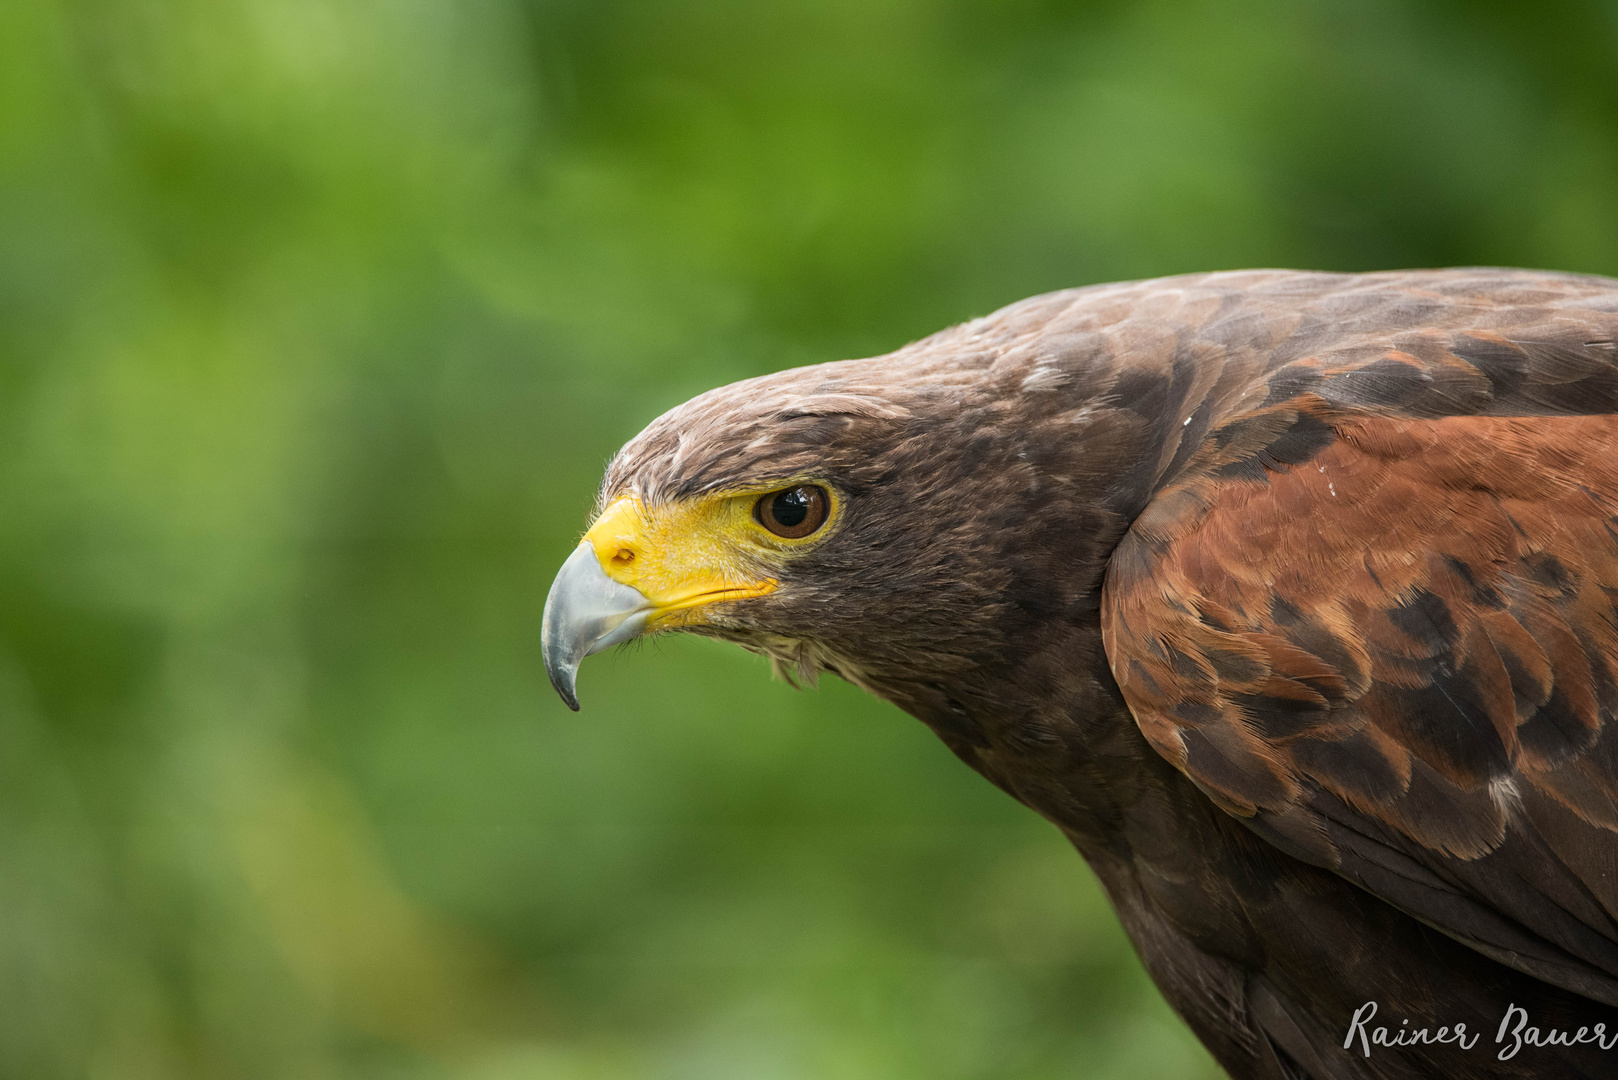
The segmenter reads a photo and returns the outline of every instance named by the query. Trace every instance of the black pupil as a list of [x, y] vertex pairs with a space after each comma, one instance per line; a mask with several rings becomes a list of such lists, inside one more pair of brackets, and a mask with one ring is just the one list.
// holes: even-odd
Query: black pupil
[[810, 497], [804, 489], [796, 488], [777, 494], [771, 505], [771, 512], [773, 520], [782, 527], [791, 528], [801, 525], [808, 517], [810, 509]]

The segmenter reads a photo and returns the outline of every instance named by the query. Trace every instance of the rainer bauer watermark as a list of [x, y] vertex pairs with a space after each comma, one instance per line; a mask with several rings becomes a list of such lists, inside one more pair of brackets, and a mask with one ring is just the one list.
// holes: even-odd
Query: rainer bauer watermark
[[[1392, 1047], [1450, 1044], [1469, 1051], [1477, 1046], [1483, 1032], [1469, 1032], [1463, 1022], [1436, 1028], [1411, 1028], [1407, 1018], [1395, 1028], [1380, 1025], [1373, 1028], [1368, 1025], [1378, 1011], [1378, 1002], [1368, 1001], [1356, 1010], [1349, 1024], [1343, 1045], [1344, 1050], [1357, 1050], [1369, 1059], [1373, 1047]], [[1513, 1003], [1509, 1005], [1495, 1035], [1494, 1042], [1499, 1048], [1495, 1056], [1502, 1061], [1510, 1060], [1526, 1047], [1594, 1045], [1608, 1051], [1618, 1044], [1618, 1030], [1608, 1036], [1605, 1022], [1570, 1030], [1532, 1026], [1527, 1010]]]

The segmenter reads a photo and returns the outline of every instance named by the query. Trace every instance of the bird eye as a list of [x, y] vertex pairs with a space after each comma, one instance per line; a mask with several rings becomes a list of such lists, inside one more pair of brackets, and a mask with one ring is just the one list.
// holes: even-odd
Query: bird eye
[[754, 515], [757, 521], [776, 536], [791, 539], [808, 537], [823, 525], [828, 515], [829, 499], [823, 487], [804, 485], [762, 495], [755, 504]]

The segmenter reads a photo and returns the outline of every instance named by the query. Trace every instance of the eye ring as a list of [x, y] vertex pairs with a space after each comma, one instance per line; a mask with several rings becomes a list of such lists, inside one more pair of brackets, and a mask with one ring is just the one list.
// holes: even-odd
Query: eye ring
[[789, 488], [764, 494], [754, 503], [754, 519], [773, 535], [787, 539], [800, 539], [810, 536], [822, 526], [829, 516], [830, 498], [825, 489], [817, 485], [795, 485]]

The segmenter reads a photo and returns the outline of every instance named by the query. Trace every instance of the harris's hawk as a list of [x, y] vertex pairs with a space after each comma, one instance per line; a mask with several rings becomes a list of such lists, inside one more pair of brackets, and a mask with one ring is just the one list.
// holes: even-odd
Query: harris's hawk
[[1040, 295], [879, 357], [784, 371], [707, 392], [656, 420], [611, 462], [597, 519], [559, 574], [546, 606], [543, 645], [549, 676], [570, 705], [582, 657], [643, 633], [678, 629], [734, 641], [802, 677], [830, 671], [920, 717], [963, 761], [1062, 829], [1095, 870], [1156, 984], [1225, 1068], [1238, 1077], [1618, 1077], [1618, 450], [1618, 279], [1510, 270], [1470, 269], [1354, 275], [1261, 271], [1187, 276]]

